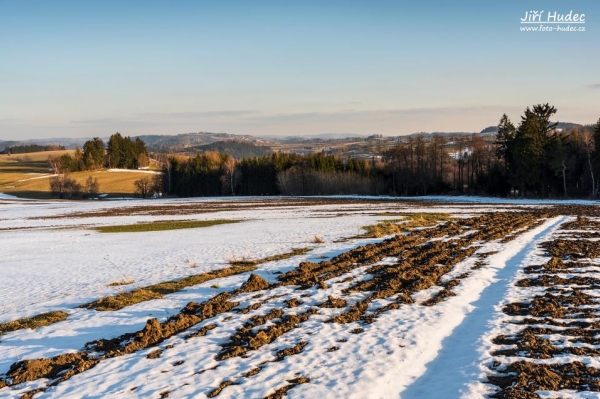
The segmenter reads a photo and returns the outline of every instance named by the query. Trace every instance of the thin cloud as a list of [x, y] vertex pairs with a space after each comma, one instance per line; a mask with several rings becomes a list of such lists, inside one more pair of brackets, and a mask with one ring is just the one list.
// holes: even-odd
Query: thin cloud
[[251, 115], [255, 114], [259, 114], [260, 112], [256, 110], [217, 110], [213, 111], [206, 111], [184, 112], [162, 113], [142, 113], [137, 115], [143, 118], [152, 117], [180, 119], [197, 119], [204, 118], [227, 117], [235, 117]]
[[73, 120], [68, 123], [75, 124], [79, 124], [98, 125], [109, 124], [125, 122], [124, 121], [123, 119], [113, 118], [99, 118], [95, 119], [91, 119]]
[[595, 83], [597, 84], [592, 84], [588, 85], [588, 88], [593, 89], [600, 89], [600, 83]]
[[308, 121], [329, 120], [352, 119], [356, 118], [381, 119], [383, 120], [391, 118], [404, 117], [440, 116], [463, 115], [472, 113], [491, 112], [499, 112], [507, 107], [497, 106], [474, 106], [472, 107], [454, 107], [422, 108], [392, 109], [368, 110], [344, 110], [329, 112], [319, 112], [289, 113], [269, 114], [254, 116], [245, 119], [246, 121], [259, 123], [270, 122], [291, 122]]
[[233, 118], [248, 117], [254, 115], [260, 114], [260, 112], [255, 110], [218, 110], [216, 111], [180, 112], [166, 113], [160, 113], [152, 112], [136, 114], [130, 117], [116, 118], [104, 117], [106, 118], [95, 118], [75, 120], [70, 121], [70, 123], [80, 125], [119, 125], [134, 126], [157, 125], [174, 125], [190, 123], [196, 120], [205, 120], [225, 118]]

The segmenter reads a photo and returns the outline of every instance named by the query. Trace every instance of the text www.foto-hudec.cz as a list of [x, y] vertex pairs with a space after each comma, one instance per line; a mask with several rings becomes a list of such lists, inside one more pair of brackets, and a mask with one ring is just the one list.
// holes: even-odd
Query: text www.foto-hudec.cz
[[519, 30], [523, 32], [585, 32], [585, 13], [574, 13], [572, 9], [567, 13], [561, 13], [557, 11], [531, 10], [525, 12], [524, 16], [520, 20]]

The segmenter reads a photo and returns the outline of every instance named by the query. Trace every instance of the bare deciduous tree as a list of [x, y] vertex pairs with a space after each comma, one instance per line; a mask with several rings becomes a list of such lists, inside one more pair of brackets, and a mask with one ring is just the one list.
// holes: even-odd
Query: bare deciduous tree
[[64, 174], [55, 176], [50, 179], [50, 187], [52, 195], [56, 196], [61, 199], [71, 199], [81, 194], [82, 186], [75, 179], [71, 178], [66, 173]]
[[90, 198], [96, 198], [99, 192], [99, 184], [97, 180], [97, 178], [92, 178], [90, 175], [86, 181], [86, 191]]
[[135, 181], [134, 184], [136, 189], [136, 193], [140, 195], [143, 198], [147, 198], [151, 193], [152, 182], [151, 181], [148, 177], [144, 177]]
[[61, 158], [58, 156], [49, 156], [48, 159], [48, 163], [54, 174], [59, 174], [61, 173], [62, 165]]
[[237, 183], [238, 177], [237, 165], [236, 160], [232, 157], [228, 157], [223, 163], [224, 174], [223, 179], [224, 183], [228, 186], [228, 191], [230, 191], [231, 195], [235, 195], [235, 187]]

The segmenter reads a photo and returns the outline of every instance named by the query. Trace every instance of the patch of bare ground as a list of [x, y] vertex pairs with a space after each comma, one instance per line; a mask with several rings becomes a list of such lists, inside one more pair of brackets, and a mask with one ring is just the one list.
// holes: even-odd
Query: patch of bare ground
[[253, 292], [257, 291], [264, 290], [270, 287], [270, 284], [263, 278], [253, 273], [252, 273], [246, 282], [242, 284], [239, 290], [241, 292]]
[[260, 373], [263, 367], [258, 367], [254, 368], [243, 375], [246, 378], [248, 378], [256, 375]]
[[225, 388], [232, 385], [236, 385], [235, 381], [227, 380], [222, 382], [221, 382], [218, 387], [208, 393], [207, 395], [209, 398], [213, 398], [219, 395], [222, 391]]
[[336, 298], [330, 295], [327, 300], [320, 305], [320, 307], [325, 308], [341, 308], [346, 307], [347, 303], [347, 301], [343, 299], [339, 298]]
[[[578, 218], [561, 226], [562, 230], [571, 230], [569, 239], [560, 237], [541, 245], [550, 259], [544, 264], [525, 267], [524, 272], [528, 277], [517, 281], [515, 285], [527, 290], [531, 287], [543, 288], [543, 292], [519, 302], [513, 302], [504, 306], [503, 313], [516, 318], [507, 320], [511, 324], [524, 327], [519, 331], [509, 335], [500, 335], [493, 338], [493, 343], [502, 346], [490, 353], [496, 358], [487, 381], [499, 388], [492, 398], [541, 398], [536, 391], [548, 391], [560, 394], [565, 390], [588, 391], [600, 392], [600, 370], [585, 364], [590, 357], [596, 358], [600, 357], [600, 297], [596, 295], [600, 282], [597, 274], [597, 267], [586, 260], [600, 256], [600, 243], [586, 240], [587, 231], [600, 227], [599, 223], [585, 216], [586, 208], [577, 207], [571, 210], [579, 214]], [[541, 363], [536, 359], [561, 359], [560, 364]], [[589, 208], [589, 212], [594, 216], [598, 217], [598, 210]]]
[[432, 306], [444, 300], [445, 298], [457, 295], [451, 290], [455, 287], [458, 286], [460, 282], [460, 278], [456, 278], [441, 284], [443, 289], [437, 293], [433, 296], [423, 302], [422, 305], [427, 306]]
[[159, 358], [163, 351], [162, 349], [157, 349], [149, 353], [146, 357], [149, 359], [155, 359]]
[[290, 299], [285, 301], [286, 307], [289, 308], [293, 308], [302, 305], [304, 302], [296, 298], [292, 298]]
[[216, 328], [218, 326], [215, 324], [207, 324], [198, 330], [197, 332], [186, 335], [185, 338], [186, 339], [194, 338], [204, 336], [210, 331]]
[[300, 353], [301, 353], [304, 348], [308, 343], [305, 341], [301, 341], [301, 342], [291, 347], [280, 350], [276, 353], [276, 361], [281, 361], [287, 357], [290, 356], [296, 355]]
[[300, 377], [292, 379], [286, 381], [290, 384], [288, 384], [275, 390], [275, 392], [263, 398], [264, 399], [281, 399], [286, 396], [288, 391], [301, 384], [309, 383], [310, 379], [306, 377]]

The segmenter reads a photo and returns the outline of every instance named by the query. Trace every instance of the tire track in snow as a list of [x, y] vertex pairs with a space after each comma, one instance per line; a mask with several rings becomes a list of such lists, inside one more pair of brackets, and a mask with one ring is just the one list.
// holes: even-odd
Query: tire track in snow
[[[482, 269], [478, 278], [473, 278], [463, 281], [465, 294], [449, 299], [444, 305], [444, 314], [438, 319], [436, 337], [430, 337], [428, 345], [429, 349], [420, 356], [421, 363], [427, 368], [423, 374], [415, 375], [415, 379], [401, 394], [402, 398], [410, 399], [415, 398], [442, 399], [461, 397], [468, 382], [479, 379], [480, 369], [481, 343], [482, 337], [490, 328], [495, 319], [494, 309], [505, 295], [519, 267], [531, 252], [535, 250], [538, 244], [556, 231], [569, 217], [561, 216], [550, 219], [539, 227], [524, 234], [504, 247], [504, 249], [489, 258], [489, 266]], [[413, 364], [415, 369], [419, 368], [417, 364]], [[427, 357], [429, 361], [423, 362]]]

